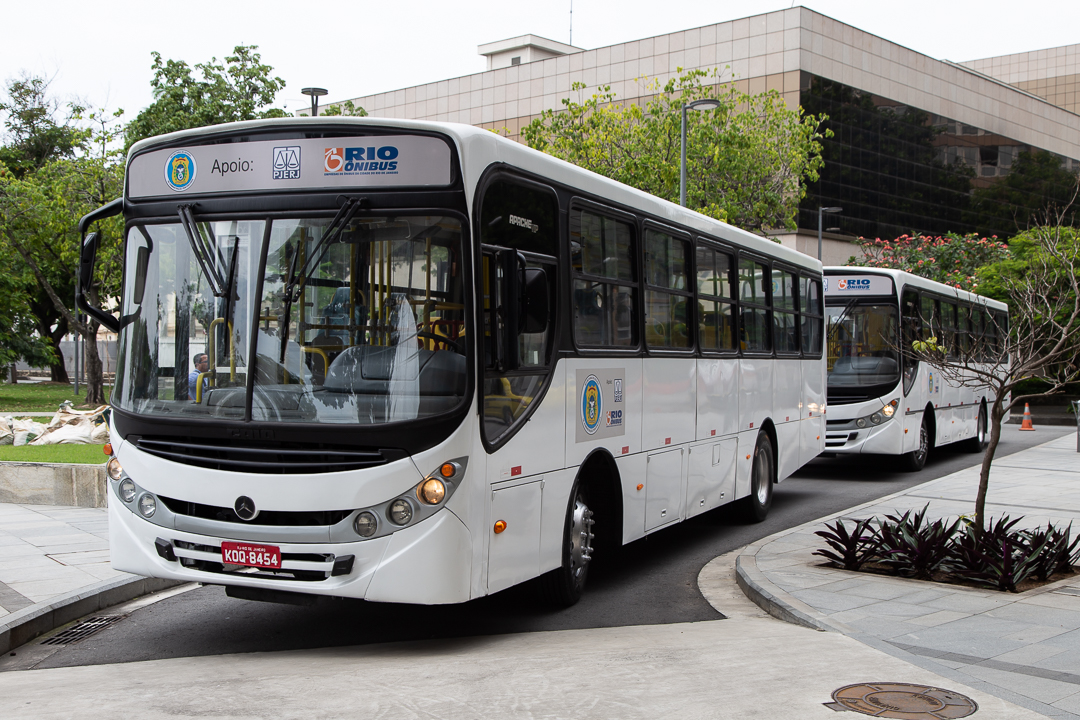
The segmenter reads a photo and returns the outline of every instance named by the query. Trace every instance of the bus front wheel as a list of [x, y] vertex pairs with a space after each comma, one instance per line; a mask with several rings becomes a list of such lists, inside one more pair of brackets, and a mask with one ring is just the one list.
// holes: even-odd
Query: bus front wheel
[[562, 562], [561, 566], [541, 576], [542, 589], [550, 604], [559, 607], [568, 607], [574, 605], [583, 595], [589, 567], [592, 557], [594, 536], [593, 532], [594, 520], [594, 511], [588, 506], [588, 497], [583, 490], [579, 481], [575, 482], [571, 496], [564, 527]]
[[775, 467], [775, 453], [771, 442], [767, 434], [762, 432], [758, 434], [754, 451], [751, 472], [751, 485], [749, 497], [743, 499], [742, 514], [747, 521], [756, 523], [764, 520], [769, 512], [773, 498], [773, 487], [776, 474]]
[[971, 453], [980, 453], [984, 451], [988, 444], [988, 430], [986, 404], [981, 402], [977, 419], [976, 434], [971, 438], [963, 442], [963, 446], [965, 450]]
[[917, 472], [922, 470], [925, 465], [928, 456], [930, 443], [928, 423], [924, 413], [924, 418], [921, 424], [919, 434], [919, 443], [916, 448], [902, 456], [903, 463], [906, 470], [910, 472]]

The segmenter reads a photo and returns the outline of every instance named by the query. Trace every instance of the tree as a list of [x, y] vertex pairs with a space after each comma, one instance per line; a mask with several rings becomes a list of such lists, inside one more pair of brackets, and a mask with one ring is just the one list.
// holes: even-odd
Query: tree
[[[1036, 397], [1060, 393], [1066, 384], [1080, 379], [1080, 233], [1063, 223], [1080, 190], [1078, 183], [1069, 204], [1064, 209], [1047, 211], [1044, 221], [1030, 229], [1024, 237], [1009, 243], [1014, 256], [980, 270], [984, 290], [993, 290], [1009, 303], [1009, 323], [993, 314], [986, 318], [985, 330], [961, 334], [954, 347], [945, 347], [941, 339], [930, 338], [915, 342], [905, 351], [941, 370], [945, 377], [962, 385], [986, 387], [995, 398], [989, 410], [989, 442], [982, 460], [976, 504], [975, 527], [980, 533], [985, 526], [985, 505], [991, 466], [1000, 438], [1002, 420], [1008, 411]], [[1022, 381], [1037, 377], [1047, 382], [1045, 391], [1014, 393]]]
[[283, 110], [271, 107], [278, 91], [285, 87], [285, 80], [271, 75], [273, 67], [262, 62], [256, 46], [237, 45], [221, 65], [214, 56], [208, 63], [198, 63], [193, 68], [201, 75], [201, 79], [194, 76], [191, 68], [184, 61], [164, 60], [159, 52], [152, 52], [154, 77], [151, 81], [155, 101], [141, 112], [125, 129], [125, 141], [127, 148], [140, 139], [186, 129], [237, 121], [287, 116]]
[[[795, 228], [795, 216], [807, 180], [815, 180], [820, 166], [820, 118], [787, 108], [781, 96], [774, 91], [749, 96], [729, 84], [703, 85], [704, 79], [716, 80], [718, 74], [694, 69], [662, 84], [645, 80], [642, 95], [652, 97], [643, 105], [625, 104], [605, 85], [583, 103], [563, 98], [563, 111], [547, 110], [521, 131], [527, 145], [675, 203], [679, 198], [682, 105], [709, 97], [719, 102], [717, 109], [687, 113], [687, 207], [764, 235], [769, 229]], [[582, 95], [586, 86], [575, 82], [572, 90]]]
[[321, 112], [321, 116], [367, 117], [369, 113], [362, 107], [357, 107], [351, 100], [347, 100], [341, 103], [337, 103], [328, 106]]
[[[36, 328], [34, 318], [30, 311], [28, 287], [30, 283], [26, 277], [17, 272], [0, 272], [0, 368], [6, 368], [21, 359], [33, 366], [47, 366], [52, 364], [54, 360], [51, 346], [39, 335], [35, 333]], [[11, 377], [12, 383], [17, 380], [13, 373]]]
[[858, 238], [863, 257], [852, 256], [848, 261], [847, 265], [897, 269], [968, 291], [974, 291], [979, 285], [978, 273], [979, 269], [990, 264], [1002, 261], [1009, 257], [1009, 246], [995, 237], [985, 238], [974, 234], [962, 236], [954, 233], [948, 233], [942, 236], [903, 235], [893, 240]]
[[24, 74], [20, 78], [7, 83], [7, 99], [0, 103], [0, 112], [5, 113], [6, 142], [0, 149], [0, 162], [18, 178], [59, 157], [73, 157], [85, 135], [72, 122], [84, 109], [77, 104], [69, 104], [67, 117], [59, 121], [57, 116], [61, 113], [61, 103], [48, 94], [49, 80]]

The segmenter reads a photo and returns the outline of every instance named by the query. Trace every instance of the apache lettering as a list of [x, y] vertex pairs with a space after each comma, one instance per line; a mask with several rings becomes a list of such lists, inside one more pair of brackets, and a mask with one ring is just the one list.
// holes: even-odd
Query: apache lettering
[[510, 225], [518, 226], [529, 230], [534, 233], [538, 232], [539, 228], [532, 220], [511, 214], [508, 221]]
[[246, 160], [238, 159], [234, 161], [222, 161], [215, 158], [211, 171], [212, 174], [216, 173], [222, 176], [230, 173], [245, 172], [249, 172], [253, 171], [253, 162]]

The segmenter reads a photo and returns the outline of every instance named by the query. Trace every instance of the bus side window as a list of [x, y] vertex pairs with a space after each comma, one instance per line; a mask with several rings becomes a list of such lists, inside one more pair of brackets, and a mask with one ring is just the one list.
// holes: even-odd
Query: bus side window
[[645, 274], [646, 278], [645, 331], [646, 344], [650, 347], [685, 348], [691, 347], [692, 341], [690, 330], [690, 293], [687, 276], [690, 268], [689, 241], [669, 234], [649, 229], [645, 233]]
[[638, 345], [636, 314], [638, 288], [635, 275], [635, 256], [632, 228], [630, 224], [581, 209], [574, 209], [570, 217], [570, 238], [575, 274], [572, 292], [575, 340], [579, 346], [632, 348]]
[[556, 262], [559, 234], [558, 200], [549, 188], [526, 181], [499, 177], [488, 185], [481, 202], [480, 221], [480, 241], [483, 245], [516, 250], [526, 258], [526, 267], [544, 270], [549, 309], [547, 327], [537, 332], [520, 332], [516, 340], [518, 369], [511, 372], [499, 372], [494, 369], [490, 335], [492, 302], [489, 294], [498, 289], [491, 287], [491, 257], [486, 250], [483, 256], [483, 287], [479, 310], [486, 330], [484, 335], [485, 369], [483, 381], [482, 430], [488, 443], [506, 438], [510, 428], [519, 424], [529, 414], [534, 402], [540, 395], [549, 372], [554, 331], [559, 314], [556, 289], [558, 275]]
[[901, 348], [903, 368], [903, 390], [905, 395], [909, 394], [916, 378], [918, 367], [918, 361], [914, 354], [912, 344], [917, 341], [922, 339], [922, 325], [920, 315], [920, 305], [918, 293], [912, 290], [905, 290], [902, 296], [901, 307], [902, 326], [901, 339]]
[[824, 321], [821, 300], [821, 286], [819, 280], [801, 276], [799, 293], [801, 317], [802, 349], [805, 356], [818, 356], [822, 351], [823, 325]]
[[766, 293], [766, 283], [769, 277], [769, 270], [765, 265], [749, 259], [739, 259], [740, 314], [743, 350], [754, 353], [771, 353], [771, 324], [769, 320], [768, 297]]
[[734, 328], [735, 319], [731, 273], [734, 266], [733, 257], [728, 253], [715, 250], [710, 246], [701, 244], [696, 248], [698, 342], [703, 351], [732, 351], [738, 349]]

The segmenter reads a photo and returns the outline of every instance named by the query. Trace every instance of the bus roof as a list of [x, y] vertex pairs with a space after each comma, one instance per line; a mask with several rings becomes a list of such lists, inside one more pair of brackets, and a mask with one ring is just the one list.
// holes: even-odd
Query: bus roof
[[127, 161], [146, 151], [167, 146], [171, 147], [256, 131], [310, 131], [316, 128], [337, 130], [377, 128], [423, 131], [441, 133], [457, 146], [470, 207], [473, 199], [473, 192], [486, 169], [493, 164], [503, 163], [568, 187], [587, 192], [616, 204], [642, 211], [656, 218], [804, 268], [821, 271], [819, 260], [765, 238], [716, 220], [510, 140], [490, 131], [464, 124], [381, 118], [336, 117], [330, 118], [283, 118], [237, 122], [184, 130], [138, 141], [130, 148]]
[[949, 297], [953, 297], [970, 302], [975, 302], [997, 310], [1007, 311], [1009, 307], [1005, 303], [907, 272], [896, 269], [855, 266], [827, 266], [823, 269], [826, 276], [848, 275], [872, 275], [887, 276], [893, 279], [897, 295], [901, 293], [903, 287], [910, 286], [916, 287]]

